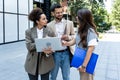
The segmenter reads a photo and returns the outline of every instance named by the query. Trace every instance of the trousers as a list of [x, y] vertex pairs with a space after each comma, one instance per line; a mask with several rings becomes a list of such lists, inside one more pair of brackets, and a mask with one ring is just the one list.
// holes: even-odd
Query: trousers
[[[30, 80], [39, 80], [38, 77], [39, 79], [39, 75], [33, 75], [28, 73], [29, 79]], [[41, 76], [41, 80], [49, 80], [49, 71], [48, 73], [40, 75]]]
[[54, 57], [55, 66], [51, 72], [51, 80], [56, 80], [57, 78], [58, 72], [60, 67], [61, 69], [63, 80], [71, 80], [69, 79], [70, 73], [70, 65], [69, 52], [68, 50], [63, 50], [65, 51], [59, 51], [54, 53], [53, 57]]
[[[36, 74], [34, 75], [28, 73], [29, 79], [30, 80], [39, 80], [39, 75], [38, 71], [39, 69], [38, 70], [39, 66], [38, 68], [39, 62], [39, 55], [38, 53], [37, 63]], [[49, 80], [49, 74], [50, 72], [43, 74], [40, 75], [41, 76], [41, 80]]]

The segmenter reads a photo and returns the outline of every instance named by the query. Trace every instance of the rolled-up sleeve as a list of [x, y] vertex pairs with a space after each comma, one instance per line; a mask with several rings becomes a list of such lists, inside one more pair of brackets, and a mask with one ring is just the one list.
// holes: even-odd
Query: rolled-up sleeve
[[90, 29], [88, 32], [87, 40], [88, 46], [94, 46], [98, 44], [98, 39], [97, 35], [93, 29]]

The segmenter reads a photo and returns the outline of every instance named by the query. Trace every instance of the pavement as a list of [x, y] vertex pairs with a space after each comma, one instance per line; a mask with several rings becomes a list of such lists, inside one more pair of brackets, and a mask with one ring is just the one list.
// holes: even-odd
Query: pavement
[[[94, 80], [120, 80], [120, 49], [120, 34], [117, 34], [106, 33], [101, 40], [100, 38], [99, 44], [96, 48], [95, 52], [99, 54], [99, 56], [95, 71]], [[24, 41], [20, 41], [22, 42], [17, 42], [8, 44], [0, 45], [0, 80], [28, 80], [28, 78], [27, 74], [24, 69], [24, 64], [27, 52]], [[71, 68], [70, 76], [70, 80], [79, 80], [79, 74], [76, 68]], [[58, 75], [57, 80], [62, 80], [62, 77], [60, 69]]]

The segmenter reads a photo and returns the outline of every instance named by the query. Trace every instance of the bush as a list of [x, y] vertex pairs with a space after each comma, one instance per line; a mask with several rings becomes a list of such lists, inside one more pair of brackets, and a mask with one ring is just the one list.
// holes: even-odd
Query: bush
[[110, 23], [103, 22], [98, 24], [99, 26], [97, 28], [98, 32], [103, 32], [110, 29], [111, 25], [111, 23]]

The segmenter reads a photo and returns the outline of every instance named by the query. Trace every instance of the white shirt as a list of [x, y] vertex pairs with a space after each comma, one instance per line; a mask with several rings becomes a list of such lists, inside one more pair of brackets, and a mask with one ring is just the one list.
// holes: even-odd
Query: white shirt
[[[37, 27], [37, 34], [39, 39], [43, 38], [43, 27], [42, 29], [38, 29]], [[49, 57], [48, 53], [47, 55], [46, 53], [46, 57]]]
[[[57, 23], [57, 21], [55, 25], [56, 31], [56, 36], [60, 38], [61, 38], [61, 37], [64, 33], [65, 27], [63, 26], [65, 26], [63, 22], [63, 18], [61, 21]], [[66, 46], [62, 46], [65, 48], [63, 49], [67, 49], [67, 47]]]
[[94, 45], [94, 46], [98, 45], [98, 43], [95, 37], [94, 39], [93, 39], [88, 42], [88, 46]]
[[62, 21], [55, 24], [56, 31], [56, 35], [57, 37], [61, 37], [64, 33], [65, 28], [64, 25], [63, 20], [60, 20]]
[[43, 36], [43, 29], [38, 29], [37, 27], [37, 32], [38, 38], [42, 38]]

